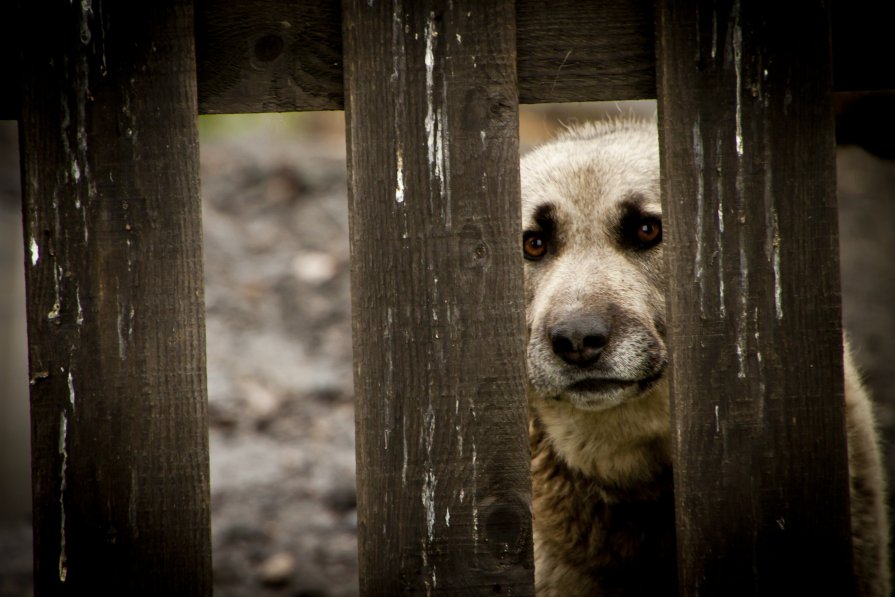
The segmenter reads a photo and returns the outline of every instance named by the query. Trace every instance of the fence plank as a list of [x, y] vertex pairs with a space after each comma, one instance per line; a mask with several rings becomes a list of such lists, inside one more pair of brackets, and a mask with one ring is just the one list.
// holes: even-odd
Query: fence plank
[[323, 110], [342, 109], [343, 99], [340, 3], [330, 0], [319, 2], [297, 2], [293, 0], [253, 0], [249, 2], [233, 2], [229, 0], [198, 0], [196, 36], [199, 84], [199, 109], [203, 113], [270, 112], [297, 110]]
[[666, 1], [658, 7], [659, 107], [662, 143], [663, 203], [669, 236], [666, 252], [672, 284], [667, 299], [672, 352], [675, 482], [682, 593], [722, 595], [852, 594], [852, 582], [843, 401], [842, 354], [828, 7], [817, 1], [787, 12], [763, 3]]
[[202, 595], [211, 593], [208, 461], [201, 238], [192, 1], [168, 0], [141, 9], [108, 3], [23, 3], [24, 80], [21, 125], [32, 426], [36, 593], [40, 595]]
[[618, 0], [590, 2], [575, 0], [549, 1], [517, 1], [518, 63], [520, 103], [531, 104], [542, 103], [646, 99], [655, 97], [655, 68], [654, 13], [652, 0]]
[[366, 595], [445, 594], [533, 594], [529, 462], [524, 364], [524, 313], [521, 281], [518, 140], [513, 1], [481, 3], [470, 0], [380, 3], [351, 0], [343, 4], [346, 74], [352, 262], [352, 304], [355, 359], [361, 592]]
[[[337, 3], [327, 1], [255, 0], [237, 3], [220, 0], [204, 0], [197, 5], [197, 21], [199, 108], [201, 113], [216, 113], [343, 109], [340, 21]], [[596, 2], [520, 0], [516, 1], [519, 93], [520, 103], [621, 100], [655, 97], [653, 0], [601, 0]], [[879, 57], [890, 55], [888, 27], [894, 9], [886, 3], [855, 0], [848, 3], [834, 3], [836, 90], [895, 89], [895, 69], [878, 68]]]

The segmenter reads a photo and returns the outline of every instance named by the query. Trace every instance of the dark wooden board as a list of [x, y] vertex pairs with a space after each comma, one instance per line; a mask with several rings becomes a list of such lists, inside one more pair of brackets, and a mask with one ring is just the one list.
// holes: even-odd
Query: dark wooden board
[[579, 0], [546, 1], [517, 1], [518, 66], [520, 102], [526, 104], [541, 103], [644, 99], [655, 97], [654, 33], [653, 0], [634, 0], [583, 2]]
[[25, 2], [20, 24], [25, 60], [21, 126], [29, 352], [31, 384], [33, 503], [35, 538], [35, 592], [39, 595], [208, 595], [211, 591], [210, 512], [201, 234], [192, 2], [166, 0], [141, 9], [111, 4]]
[[[229, 3], [222, 0], [204, 0], [199, 4], [197, 17], [199, 106], [201, 113], [216, 113], [343, 109], [340, 19], [337, 2], [294, 2], [286, 0], [257, 0], [251, 3]], [[600, 0], [595, 2], [518, 0], [516, 6], [519, 100], [523, 103], [625, 100], [656, 97], [653, 0]], [[834, 35], [837, 90], [866, 90], [895, 88], [895, 69], [885, 68], [885, 58], [892, 55], [887, 29], [893, 10], [884, 3], [868, 2], [835, 3]]]
[[[318, 110], [339, 110], [343, 108], [340, 12], [337, 1], [295, 2], [291, 0], [254, 0], [250, 2], [226, 2], [222, 0], [198, 0], [196, 25], [199, 101], [200, 114]], [[519, 0], [517, 4], [519, 94], [521, 103], [621, 100], [655, 98], [653, 7], [652, 0], [601, 0], [596, 2]], [[833, 23], [835, 88], [840, 91], [895, 89], [895, 69], [886, 67], [892, 51], [888, 28], [895, 17], [895, 4], [866, 1], [835, 2]], [[0, 39], [0, 55], [8, 60], [7, 80], [16, 81], [19, 56], [18, 28], [14, 28]], [[0, 91], [0, 118], [17, 118], [18, 94]]]
[[667, 300], [673, 398], [675, 482], [681, 594], [732, 595], [852, 595], [847, 466], [844, 428], [839, 266], [828, 13], [819, 2], [799, 4], [799, 10], [774, 10], [774, 20], [764, 17], [768, 4], [666, 0], [658, 9], [659, 107], [662, 146], [663, 200], [670, 285]]
[[508, 0], [484, 3], [471, 0], [389, 3], [349, 0], [343, 5], [346, 77], [352, 290], [358, 466], [358, 503], [361, 593], [365, 595], [531, 595], [533, 577], [525, 378], [518, 137], [513, 3]]
[[197, 21], [196, 34], [200, 113], [269, 112], [342, 109], [343, 99], [340, 3], [331, 0], [315, 2], [297, 2], [293, 0], [254, 0], [250, 2], [235, 2], [228, 0], [197, 0]]

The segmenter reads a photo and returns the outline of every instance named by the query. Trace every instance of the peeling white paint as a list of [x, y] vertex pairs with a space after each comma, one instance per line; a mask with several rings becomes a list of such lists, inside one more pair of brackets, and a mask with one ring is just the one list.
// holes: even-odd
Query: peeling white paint
[[783, 317], [782, 298], [781, 251], [781, 239], [779, 231], [779, 224], [776, 210], [771, 208], [772, 222], [772, 266], [774, 281], [775, 311], [776, 319], [781, 321]]
[[403, 57], [404, 52], [404, 48], [402, 32], [402, 18], [401, 5], [396, 0], [393, 4], [393, 11], [392, 43], [396, 50], [393, 54], [392, 58], [393, 66], [393, 71], [391, 75], [391, 79], [392, 83], [397, 83], [399, 79], [399, 57]]
[[39, 247], [34, 237], [31, 237], [29, 242], [30, 256], [32, 266], [36, 266], [39, 262], [40, 254]]
[[426, 83], [427, 107], [427, 112], [424, 123], [427, 136], [428, 157], [430, 164], [434, 162], [435, 158], [435, 121], [434, 98], [434, 35], [432, 34], [434, 13], [430, 13], [429, 19], [425, 28], [425, 35], [426, 43], [424, 60], [426, 69], [425, 79]]
[[81, 0], [80, 4], [81, 8], [80, 39], [83, 45], [87, 45], [91, 40], [91, 34], [88, 20], [90, 16], [92, 16], [92, 0]]
[[405, 192], [403, 153], [399, 148], [396, 154], [396, 161], [397, 165], [396, 170], [396, 182], [395, 199], [398, 204], [404, 204]]
[[[716, 241], [716, 250], [718, 262], [717, 270], [718, 274], [719, 313], [722, 318], [726, 316], [725, 292], [724, 277], [724, 254], [723, 241], [725, 228], [724, 219], [723, 187], [721, 176], [715, 176], [715, 195], [718, 199], [716, 218], [718, 233]], [[722, 141], [720, 135], [716, 137], [715, 156], [721, 156], [721, 145]], [[720, 163], [716, 163], [716, 168], [719, 175], [721, 170]]]
[[[746, 340], [748, 320], [749, 269], [746, 245], [746, 236], [744, 231], [740, 230], [739, 237], [740, 281], [740, 286], [738, 294], [740, 311], [737, 326], [737, 334], [736, 349], [738, 360], [738, 378], [746, 379], [746, 357], [747, 345]], [[737, 191], [740, 201], [742, 194], [742, 172], [738, 168], [737, 179]], [[745, 215], [741, 214], [740, 222], [745, 222]]]
[[75, 404], [76, 397], [73, 382], [73, 377], [70, 369], [67, 375], [67, 382], [69, 393], [69, 400], [71, 405], [74, 410]]
[[[447, 228], [451, 228], [451, 219], [450, 190], [446, 183], [449, 176], [449, 143], [447, 142], [446, 119], [443, 109], [435, 107], [434, 62], [434, 46], [438, 33], [435, 27], [435, 12], [430, 12], [424, 32], [426, 43], [425, 54], [427, 111], [424, 123], [427, 139], [428, 158], [430, 166], [431, 182], [437, 189], [443, 201], [443, 219]], [[442, 92], [447, 93], [443, 88]]]
[[427, 453], [427, 457], [431, 462], [431, 455], [434, 444], [434, 438], [436, 425], [435, 414], [432, 404], [430, 402], [424, 415], [424, 420], [425, 432], [424, 443]]
[[742, 379], [746, 379], [745, 362], [745, 339], [738, 329], [736, 344], [736, 351], [738, 362], [738, 378]]
[[444, 115], [443, 110], [439, 108], [436, 112], [436, 118], [438, 133], [436, 137], [435, 168], [435, 176], [438, 182], [440, 194], [443, 199], [443, 203], [445, 226], [451, 228], [451, 204], [450, 190], [447, 185], [449, 162], [449, 144], [445, 142], [446, 133], [445, 128], [446, 119]]
[[65, 526], [66, 520], [64, 496], [67, 485], [66, 473], [68, 456], [67, 449], [67, 437], [68, 421], [67, 416], [63, 410], [60, 416], [60, 426], [58, 451], [62, 458], [60, 477], [60, 553], [58, 563], [59, 580], [64, 583], [67, 577], [67, 560]]
[[720, 424], [719, 409], [719, 405], [715, 405], [714, 407], [714, 411], [716, 426], [716, 433], [720, 433]]
[[448, 506], [445, 511], [445, 517], [444, 519], [446, 527], [450, 527], [450, 511]]
[[[423, 438], [426, 451], [426, 469], [424, 473], [421, 494], [421, 499], [426, 518], [426, 535], [423, 545], [424, 566], [429, 567], [426, 559], [427, 553], [435, 539], [435, 521], [436, 517], [435, 494], [437, 483], [432, 456], [432, 449], [434, 445], [436, 422], [435, 412], [429, 395], [430, 402], [424, 415], [424, 427], [421, 431], [425, 431]], [[429, 571], [431, 583], [431, 588], [427, 582], [427, 593], [437, 585], [436, 569], [434, 564]]]
[[57, 265], [54, 268], [54, 280], [55, 300], [53, 305], [47, 315], [47, 319], [53, 321], [57, 320], [60, 316], [61, 305], [60, 290], [60, 280], [64, 274], [63, 269]]
[[122, 361], [126, 359], [126, 344], [123, 331], [123, 317], [122, 313], [119, 308], [117, 315], [117, 329], [119, 353], [119, 357]]
[[119, 344], [119, 356], [122, 361], [127, 358], [127, 345], [130, 340], [133, 333], [133, 326], [135, 311], [131, 304], [126, 313], [122, 310], [122, 306], [119, 302], [119, 308], [117, 316], [117, 328]]
[[736, 15], [735, 19], [733, 35], [733, 42], [734, 64], [736, 80], [736, 110], [735, 114], [736, 140], [736, 151], [738, 156], [742, 158], [743, 152], [742, 111], [741, 99], [742, 93], [742, 32], [739, 21], [740, 11], [739, 1], [734, 4], [734, 11]]
[[461, 34], [457, 33], [455, 36], [458, 43], [458, 44], [462, 44], [462, 38]]
[[402, 444], [403, 450], [402, 471], [401, 475], [402, 483], [402, 487], [406, 488], [408, 464], [408, 454], [406, 432], [406, 417], [402, 417]]
[[717, 12], [715, 8], [713, 8], [712, 15], [712, 31], [711, 54], [711, 58], [714, 60], [717, 54]]
[[699, 295], [700, 313], [705, 316], [704, 307], [705, 285], [703, 265], [703, 243], [701, 239], [705, 238], [703, 213], [704, 207], [704, 151], [701, 136], [701, 124], [698, 114], [692, 129], [692, 140], [694, 155], [694, 163], [697, 173], [697, 182], [696, 197], [697, 209], [696, 214], [695, 241], [696, 251], [694, 267], [694, 274], [700, 289]]
[[435, 510], [435, 488], [437, 484], [437, 480], [433, 471], [430, 470], [425, 472], [424, 476], [421, 496], [421, 500], [424, 507], [426, 516], [427, 541], [430, 545], [434, 538]]
[[472, 498], [473, 536], [474, 545], [478, 543], [478, 518], [477, 495], [477, 450], [474, 441], [472, 444], [472, 455], [471, 460], [473, 467], [473, 493]]
[[719, 312], [722, 318], [726, 316], [725, 293], [723, 262], [723, 248], [721, 236], [723, 233], [723, 221], [720, 208], [719, 206], [720, 234], [717, 243], [717, 249], [719, 262], [718, 271]]
[[79, 288], [76, 286], [76, 295], [77, 313], [76, 322], [78, 326], [82, 325], [84, 321], [84, 317], [83, 310], [80, 298]]

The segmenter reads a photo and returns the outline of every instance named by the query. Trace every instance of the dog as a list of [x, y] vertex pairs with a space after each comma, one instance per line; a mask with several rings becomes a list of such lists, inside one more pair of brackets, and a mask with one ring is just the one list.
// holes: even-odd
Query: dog
[[[677, 593], [675, 529], [664, 296], [667, 283], [663, 259], [658, 138], [655, 122], [625, 118], [574, 128], [525, 156], [521, 163], [528, 376], [532, 464], [536, 592], [543, 597], [586, 595], [668, 595]], [[889, 596], [888, 542], [883, 479], [878, 441], [870, 402], [846, 346], [845, 351], [845, 386], [855, 568], [861, 595]]]

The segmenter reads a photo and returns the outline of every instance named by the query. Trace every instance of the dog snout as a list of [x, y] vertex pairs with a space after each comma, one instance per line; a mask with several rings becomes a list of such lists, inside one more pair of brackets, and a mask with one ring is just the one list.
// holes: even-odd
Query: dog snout
[[559, 322], [548, 329], [548, 335], [553, 352], [567, 363], [580, 367], [588, 367], [597, 361], [609, 341], [611, 330], [610, 324], [600, 316], [593, 314], [585, 314], [567, 318]]

